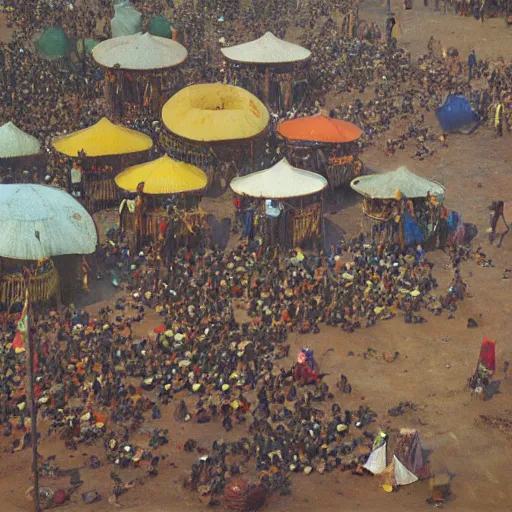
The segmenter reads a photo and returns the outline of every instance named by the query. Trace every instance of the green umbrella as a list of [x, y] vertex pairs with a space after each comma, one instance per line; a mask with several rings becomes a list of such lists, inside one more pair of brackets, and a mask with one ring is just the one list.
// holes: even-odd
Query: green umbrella
[[71, 42], [61, 27], [50, 27], [45, 29], [38, 41], [36, 43], [36, 49], [40, 56], [49, 60], [53, 60], [65, 57], [71, 53], [73, 46]]
[[152, 35], [172, 39], [172, 31], [171, 26], [168, 20], [164, 17], [160, 15], [155, 15], [150, 19], [148, 26], [148, 32]]

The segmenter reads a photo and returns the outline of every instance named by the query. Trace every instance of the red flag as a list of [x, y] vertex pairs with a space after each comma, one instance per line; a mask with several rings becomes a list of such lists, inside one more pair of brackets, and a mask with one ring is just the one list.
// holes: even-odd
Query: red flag
[[164, 235], [168, 224], [164, 217], [159, 220], [159, 234], [163, 236]]
[[33, 358], [33, 368], [34, 376], [38, 371], [38, 355], [36, 351], [34, 351]]
[[479, 364], [483, 366], [489, 372], [489, 376], [493, 375], [496, 367], [495, 352], [495, 343], [487, 338], [484, 338], [482, 343], [481, 348], [479, 359]]
[[24, 341], [22, 333], [19, 331], [18, 330], [14, 338], [12, 346], [13, 349], [22, 348], [24, 348]]

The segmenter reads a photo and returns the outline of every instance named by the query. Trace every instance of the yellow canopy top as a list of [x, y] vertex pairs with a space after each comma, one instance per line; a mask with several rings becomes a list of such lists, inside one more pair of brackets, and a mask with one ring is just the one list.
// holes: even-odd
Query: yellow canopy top
[[207, 183], [207, 176], [202, 170], [193, 165], [176, 161], [166, 155], [155, 160], [128, 168], [115, 177], [116, 184], [121, 188], [130, 192], [135, 192], [139, 183], [144, 182], [144, 192], [148, 194], [172, 194], [196, 191], [200, 190], [206, 187]]
[[59, 152], [72, 157], [77, 157], [80, 151], [84, 151], [88, 157], [93, 157], [128, 154], [148, 150], [152, 147], [153, 143], [150, 137], [146, 135], [119, 125], [115, 125], [106, 118], [103, 118], [95, 124], [85, 129], [63, 136], [58, 137], [53, 140], [53, 146]]
[[252, 138], [261, 133], [267, 126], [269, 122], [269, 113], [264, 104], [256, 97], [244, 89], [235, 86], [218, 84], [203, 84], [193, 85], [183, 89], [167, 101], [162, 110], [162, 119], [168, 130], [180, 137], [195, 141], [210, 142], [231, 141]]

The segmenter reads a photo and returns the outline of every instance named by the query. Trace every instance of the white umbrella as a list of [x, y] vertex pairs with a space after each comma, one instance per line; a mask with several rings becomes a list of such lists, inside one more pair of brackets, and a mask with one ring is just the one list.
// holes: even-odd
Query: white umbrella
[[144, 70], [163, 69], [177, 66], [186, 60], [188, 53], [185, 47], [173, 40], [152, 35], [148, 33], [140, 33], [133, 35], [123, 36], [101, 42], [92, 51], [93, 57], [97, 63], [108, 68], [112, 68], [117, 64], [121, 69], [134, 70]]
[[12, 122], [9, 122], [0, 127], [0, 159], [5, 158], [14, 158], [35, 155], [40, 153], [41, 146], [38, 140], [34, 137], [24, 132], [15, 126]]
[[328, 185], [327, 180], [322, 176], [316, 173], [293, 167], [289, 163], [286, 158], [284, 158], [273, 166], [268, 169], [256, 172], [243, 177], [234, 178], [230, 185], [233, 191], [238, 194], [268, 199], [281, 199], [299, 197], [310, 195], [320, 192]]
[[387, 173], [358, 177], [351, 181], [351, 188], [366, 197], [373, 199], [394, 199], [398, 190], [402, 195], [409, 199], [422, 197], [426, 197], [429, 193], [439, 198], [444, 198], [445, 189], [442, 185], [422, 177], [415, 175], [403, 166], [394, 171]]
[[71, 195], [60, 189], [40, 185], [21, 184], [0, 185], [0, 223], [2, 227], [2, 236], [0, 240], [0, 257], [28, 260], [37, 260], [59, 255], [76, 254], [89, 254], [95, 251], [97, 240], [97, 231], [92, 217]]
[[230, 47], [222, 48], [221, 51], [225, 57], [232, 61], [250, 64], [283, 64], [303, 61], [309, 58], [311, 54], [309, 50], [293, 43], [288, 42], [278, 38], [270, 32], [266, 32], [263, 36], [253, 41]]

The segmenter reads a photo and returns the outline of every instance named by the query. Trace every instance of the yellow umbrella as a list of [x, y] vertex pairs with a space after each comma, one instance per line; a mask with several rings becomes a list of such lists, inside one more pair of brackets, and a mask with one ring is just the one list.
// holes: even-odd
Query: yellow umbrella
[[207, 176], [202, 170], [193, 165], [176, 161], [166, 155], [153, 161], [131, 167], [122, 172], [115, 177], [116, 184], [121, 188], [130, 192], [135, 192], [139, 183], [144, 182], [144, 192], [148, 194], [172, 194], [196, 191], [200, 190], [206, 187], [207, 183]]
[[209, 142], [232, 141], [252, 138], [264, 131], [269, 122], [269, 112], [259, 99], [244, 89], [235, 86], [216, 83], [218, 84], [202, 84], [194, 85], [184, 88], [167, 101], [162, 110], [162, 118], [167, 129], [180, 137], [194, 141]]
[[54, 148], [59, 152], [72, 157], [77, 157], [80, 151], [84, 151], [88, 157], [93, 157], [128, 154], [148, 150], [152, 147], [153, 143], [150, 137], [146, 135], [130, 129], [112, 123], [107, 118], [103, 118], [95, 124], [85, 129], [63, 136], [58, 137], [54, 139], [53, 144]]

